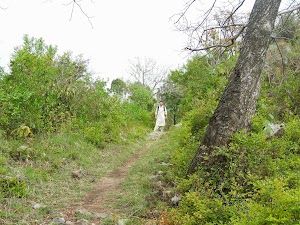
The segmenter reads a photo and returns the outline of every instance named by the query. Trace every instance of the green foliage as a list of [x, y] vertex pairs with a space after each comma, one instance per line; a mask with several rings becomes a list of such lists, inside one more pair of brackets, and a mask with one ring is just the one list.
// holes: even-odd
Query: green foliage
[[[17, 128], [22, 124], [25, 124], [32, 129], [34, 133], [46, 130], [56, 129], [57, 124], [63, 122], [56, 119], [68, 111], [69, 107], [67, 100], [70, 95], [69, 89], [67, 87], [72, 85], [76, 80], [85, 74], [85, 70], [81, 68], [87, 66], [79, 59], [71, 60], [71, 54], [66, 54], [61, 57], [57, 56], [57, 48], [52, 46], [47, 46], [42, 39], [36, 39], [25, 36], [23, 45], [15, 49], [15, 51], [10, 62], [10, 67], [11, 73], [4, 76], [0, 83], [0, 89], [1, 107], [2, 107], [0, 124], [3, 129], [11, 131]], [[62, 62], [64, 58], [64, 66], [68, 72], [63, 73], [62, 68]]]
[[233, 213], [231, 212], [230, 207], [226, 207], [221, 199], [216, 198], [212, 199], [206, 196], [200, 195], [199, 192], [188, 192], [185, 196], [181, 203], [181, 207], [177, 211], [173, 211], [174, 213], [171, 219], [174, 224], [190, 224], [188, 225], [207, 224], [216, 225], [219, 224], [228, 224]]
[[261, 181], [257, 181], [254, 185], [256, 190], [255, 194], [251, 200], [246, 203], [247, 211], [239, 213], [236, 219], [234, 219], [232, 224], [258, 225], [259, 224], [297, 224], [300, 220], [300, 188], [294, 189], [288, 188], [288, 183], [286, 179], [280, 178], [276, 178], [272, 179], [268, 179]]
[[200, 100], [195, 100], [194, 103], [195, 108], [190, 111], [186, 113], [187, 122], [191, 128], [191, 132], [194, 137], [198, 140], [202, 140], [202, 138], [204, 135], [210, 118], [213, 114], [214, 110], [215, 109], [217, 105], [217, 101], [214, 99], [202, 99]]
[[294, 117], [285, 125], [285, 132], [281, 138], [269, 139], [265, 133], [262, 126], [258, 129], [261, 120], [255, 119], [253, 125], [257, 128], [255, 133], [240, 132], [234, 135], [230, 144], [213, 150], [210, 155], [204, 156], [197, 172], [188, 178], [184, 177], [191, 158], [195, 153], [197, 142], [193, 145], [191, 144], [194, 137], [191, 132], [191, 127], [183, 126], [174, 137], [176, 144], [170, 162], [174, 163], [173, 172], [176, 177], [177, 189], [183, 196], [178, 209], [170, 210], [166, 215], [172, 224], [267, 224], [298, 224], [300, 207], [299, 202], [300, 184], [299, 180], [300, 174], [299, 140], [300, 122], [299, 117]]
[[[132, 103], [127, 101], [128, 102], [124, 102], [121, 109], [120, 108], [122, 116], [123, 114], [124, 119], [123, 121], [124, 123], [133, 122], [143, 123], [147, 125], [148, 126], [152, 125], [153, 122], [152, 121], [150, 115], [149, 117], [149, 112], [140, 107], [140, 105], [136, 103]], [[152, 110], [152, 107], [151, 108]]]
[[[151, 113], [154, 102], [151, 91], [134, 84], [132, 86], [130, 100], [125, 94], [121, 96], [125, 90], [126, 84], [119, 79], [114, 90], [120, 95], [112, 95], [107, 91], [106, 82], [99, 79], [93, 80], [89, 71], [89, 60], [84, 59], [81, 55], [74, 57], [70, 51], [59, 55], [57, 47], [45, 44], [44, 40], [24, 36], [23, 44], [15, 49], [10, 61], [10, 73], [5, 73], [0, 67], [0, 150], [2, 154], [0, 158], [0, 200], [1, 204], [0, 222], [4, 218], [14, 224], [24, 215], [30, 214], [35, 220], [42, 216], [37, 211], [32, 213], [32, 207], [28, 207], [28, 201], [43, 201], [50, 196], [57, 201], [63, 201], [55, 197], [65, 195], [66, 190], [78, 194], [78, 188], [88, 188], [91, 181], [112, 169], [131, 155], [135, 151], [126, 147], [128, 143], [135, 142], [146, 134], [153, 125]], [[71, 176], [71, 171], [80, 168], [84, 169], [89, 179], [78, 183]], [[107, 150], [102, 148], [109, 148], [110, 144], [115, 146]], [[117, 147], [119, 143], [123, 143], [122, 147]], [[63, 186], [64, 182], [69, 184]]]
[[[56, 74], [55, 67], [53, 65], [57, 49], [54, 47], [45, 45], [42, 39], [31, 39], [25, 35], [24, 39], [24, 43], [22, 47], [16, 48], [11, 60], [10, 65], [11, 73], [3, 77], [0, 84], [2, 109], [1, 114], [1, 126], [5, 129], [12, 131], [22, 124], [26, 124], [35, 130], [37, 130], [44, 127], [44, 123], [42, 113], [45, 103], [44, 96], [52, 77]], [[52, 97], [52, 92], [46, 100]]]
[[183, 127], [178, 131], [174, 137], [173, 137], [177, 144], [174, 148], [170, 162], [175, 165], [174, 170], [174, 172], [177, 176], [182, 177], [184, 177], [188, 168], [190, 162], [193, 156], [196, 152], [198, 145], [198, 143], [192, 135], [189, 127], [185, 125], [183, 125]]
[[130, 85], [129, 84], [130, 100], [133, 102], [144, 110], [148, 110], [148, 111], [152, 110], [155, 100], [153, 97], [152, 91], [147, 87], [145, 87], [139, 83], [134, 83]]
[[126, 84], [123, 80], [119, 79], [116, 79], [111, 82], [111, 86], [110, 91], [121, 96], [126, 93], [127, 89], [127, 85]]
[[[249, 224], [253, 225], [268, 224], [298, 224], [300, 207], [299, 203], [300, 177], [299, 169], [300, 162], [299, 151], [300, 124], [298, 101], [299, 92], [298, 87], [298, 73], [295, 67], [299, 52], [296, 46], [292, 50], [283, 52], [288, 55], [292, 63], [287, 67], [285, 76], [280, 75], [276, 57], [269, 58], [275, 62], [268, 61], [273, 67], [266, 67], [263, 86], [257, 107], [257, 112], [253, 120], [251, 132], [240, 131], [234, 135], [228, 145], [212, 149], [209, 155], [199, 156], [201, 162], [196, 173], [187, 178], [185, 177], [189, 164], [201, 142], [210, 118], [214, 110], [226, 79], [230, 70], [226, 70], [225, 61], [214, 69], [207, 67], [207, 71], [203, 69], [204, 61], [197, 67], [197, 61], [187, 65], [186, 70], [172, 72], [172, 80], [181, 87], [180, 91], [185, 97], [180, 99], [180, 108], [185, 116], [182, 128], [176, 128], [178, 134], [174, 136], [173, 151], [170, 162], [174, 164], [172, 172], [176, 181], [177, 191], [183, 195], [178, 208], [171, 209], [163, 216], [172, 224]], [[266, 131], [269, 123], [281, 123], [285, 124], [283, 134], [280, 138], [276, 137], [269, 138]], [[193, 67], [197, 68], [193, 72], [189, 72]], [[201, 81], [197, 80], [196, 76], [201, 77]], [[208, 73], [212, 77], [209, 77], [205, 78]], [[198, 81], [191, 85], [191, 81]], [[232, 65], [233, 60], [227, 64]], [[271, 77], [272, 73], [278, 75]]]
[[25, 182], [19, 180], [18, 178], [14, 177], [0, 177], [0, 197], [4, 198], [19, 197], [17, 198], [23, 197], [26, 195], [27, 191], [27, 186]]
[[100, 122], [99, 124], [95, 124], [95, 126], [91, 127], [86, 127], [84, 131], [84, 137], [93, 144], [99, 147], [105, 147], [103, 146], [105, 138], [104, 135], [104, 130]]
[[33, 134], [29, 127], [25, 125], [21, 125], [21, 126], [11, 132], [11, 134], [15, 134], [14, 133], [20, 138], [34, 137], [33, 136]]
[[6, 169], [7, 162], [7, 158], [3, 156], [0, 156], [0, 176], [3, 175], [5, 175], [7, 172], [7, 167]]
[[[278, 40], [277, 44], [271, 45], [267, 56], [267, 60], [264, 72], [264, 81], [262, 90], [260, 100], [267, 107], [267, 111], [275, 117], [275, 120], [283, 120], [294, 114], [299, 115], [300, 111], [299, 100], [300, 100], [299, 89], [300, 82], [299, 75], [299, 55], [300, 49], [299, 45], [300, 39], [299, 40], [300, 33], [298, 28], [296, 31], [289, 30], [293, 32], [294, 39], [289, 42], [284, 39], [282, 40]], [[294, 20], [292, 15], [289, 19]], [[283, 66], [282, 62], [286, 63]], [[284, 29], [283, 32], [288, 30]]]
[[[116, 96], [110, 96], [106, 89], [106, 82], [100, 80], [92, 81], [88, 68], [89, 61], [80, 56], [73, 57], [71, 52], [67, 52], [61, 55], [57, 55], [57, 48], [50, 45], [46, 45], [42, 39], [29, 38], [28, 36], [24, 36], [24, 42], [22, 46], [16, 48], [10, 63], [11, 74], [1, 74], [0, 87], [0, 127], [7, 132], [7, 134], [17, 138], [33, 137], [33, 134], [49, 134], [63, 130], [66, 131], [71, 130], [82, 134], [87, 140], [96, 145], [103, 147], [106, 143], [122, 141], [120, 134], [124, 136], [130, 135], [125, 133], [132, 124], [141, 128], [135, 130], [143, 134], [142, 127], [153, 126], [150, 115], [147, 110], [152, 110], [154, 102], [150, 89], [143, 87], [138, 84], [130, 84], [130, 90], [131, 96], [129, 101]], [[114, 81], [112, 86], [115, 92], [125, 92], [126, 86], [125, 82], [119, 79]], [[141, 135], [135, 132], [131, 137], [135, 138]]]
[[[206, 121], [214, 109], [226, 83], [227, 77], [229, 76], [230, 72], [233, 67], [236, 60], [235, 56], [231, 57], [228, 59], [220, 61], [217, 66], [212, 63], [215, 60], [206, 56], [195, 56], [182, 68], [171, 72], [164, 84], [158, 91], [158, 96], [166, 101], [171, 114], [175, 114], [178, 122], [181, 118], [186, 118], [190, 119], [190, 115], [184, 115], [193, 110], [195, 115], [201, 106], [199, 116], [206, 110], [207, 112], [202, 122]], [[200, 128], [196, 128], [199, 121], [195, 121], [195, 131]], [[203, 107], [207, 104], [207, 108]]]
[[[208, 97], [212, 98], [219, 95], [222, 91], [224, 86], [225, 81], [223, 73], [217, 73], [208, 63], [208, 58], [200, 56], [196, 56], [190, 61], [187, 64], [182, 70], [176, 71], [170, 75], [170, 79], [181, 86], [186, 94], [186, 99], [190, 101], [194, 98], [202, 99]], [[188, 104], [186, 107], [190, 107]]]

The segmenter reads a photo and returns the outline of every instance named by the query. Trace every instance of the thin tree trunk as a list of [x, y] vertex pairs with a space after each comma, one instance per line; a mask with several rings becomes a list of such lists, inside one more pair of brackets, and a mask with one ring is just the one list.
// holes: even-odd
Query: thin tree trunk
[[216, 110], [212, 116], [202, 144], [199, 148], [197, 153], [190, 165], [188, 174], [192, 174], [204, 155], [210, 155], [212, 148], [224, 145], [228, 143], [233, 133], [243, 129], [249, 130], [253, 116], [255, 112], [261, 86], [261, 73], [264, 65], [266, 53], [271, 40], [271, 34], [273, 30], [275, 21], [281, 1], [282, 0], [256, 0], [251, 13], [238, 60]]

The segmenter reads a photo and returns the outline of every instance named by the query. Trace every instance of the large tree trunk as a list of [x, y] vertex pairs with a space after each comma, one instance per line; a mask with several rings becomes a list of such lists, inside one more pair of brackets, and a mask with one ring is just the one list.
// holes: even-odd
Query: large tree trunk
[[252, 118], [255, 112], [261, 86], [261, 74], [264, 64], [266, 54], [271, 38], [271, 34], [273, 30], [275, 21], [281, 1], [282, 0], [256, 0], [250, 16], [248, 24], [238, 60], [229, 80], [229, 82], [222, 96], [218, 106], [211, 119], [202, 144], [199, 148], [197, 153], [190, 165], [188, 174], [193, 173], [195, 169], [201, 160], [203, 155], [209, 155], [212, 149], [217, 146], [226, 145], [234, 132], [244, 129], [249, 129], [251, 124]]

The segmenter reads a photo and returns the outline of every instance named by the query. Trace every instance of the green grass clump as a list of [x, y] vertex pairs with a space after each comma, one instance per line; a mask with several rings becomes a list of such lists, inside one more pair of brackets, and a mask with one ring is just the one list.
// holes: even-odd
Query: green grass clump
[[16, 197], [20, 198], [25, 196], [27, 192], [27, 186], [26, 182], [22, 181], [15, 177], [0, 177], [0, 191], [1, 189], [0, 196], [2, 198], [7, 198]]

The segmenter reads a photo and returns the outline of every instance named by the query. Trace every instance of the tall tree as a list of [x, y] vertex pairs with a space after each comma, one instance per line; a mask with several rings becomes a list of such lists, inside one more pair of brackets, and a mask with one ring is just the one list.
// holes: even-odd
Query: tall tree
[[127, 85], [126, 84], [122, 79], [116, 78], [118, 79], [114, 79], [111, 83], [111, 86], [110, 91], [121, 96], [124, 96], [122, 95], [126, 94]]
[[217, 108], [212, 116], [203, 141], [190, 165], [188, 174], [193, 173], [195, 169], [204, 158], [204, 156], [210, 155], [213, 148], [227, 144], [232, 134], [240, 130], [250, 128], [252, 117], [255, 113], [257, 101], [259, 96], [261, 84], [261, 74], [264, 64], [266, 53], [271, 40], [271, 36], [274, 26], [281, 0], [256, 0], [251, 13], [244, 38], [236, 65], [233, 71]]
[[168, 72], [168, 68], [167, 67], [158, 65], [156, 61], [154, 59], [148, 58], [140, 58], [138, 57], [130, 61], [129, 71], [128, 71], [130, 75], [134, 78], [136, 82], [139, 82], [142, 86], [147, 87], [149, 87], [152, 92], [157, 88], [160, 83], [164, 80]]

